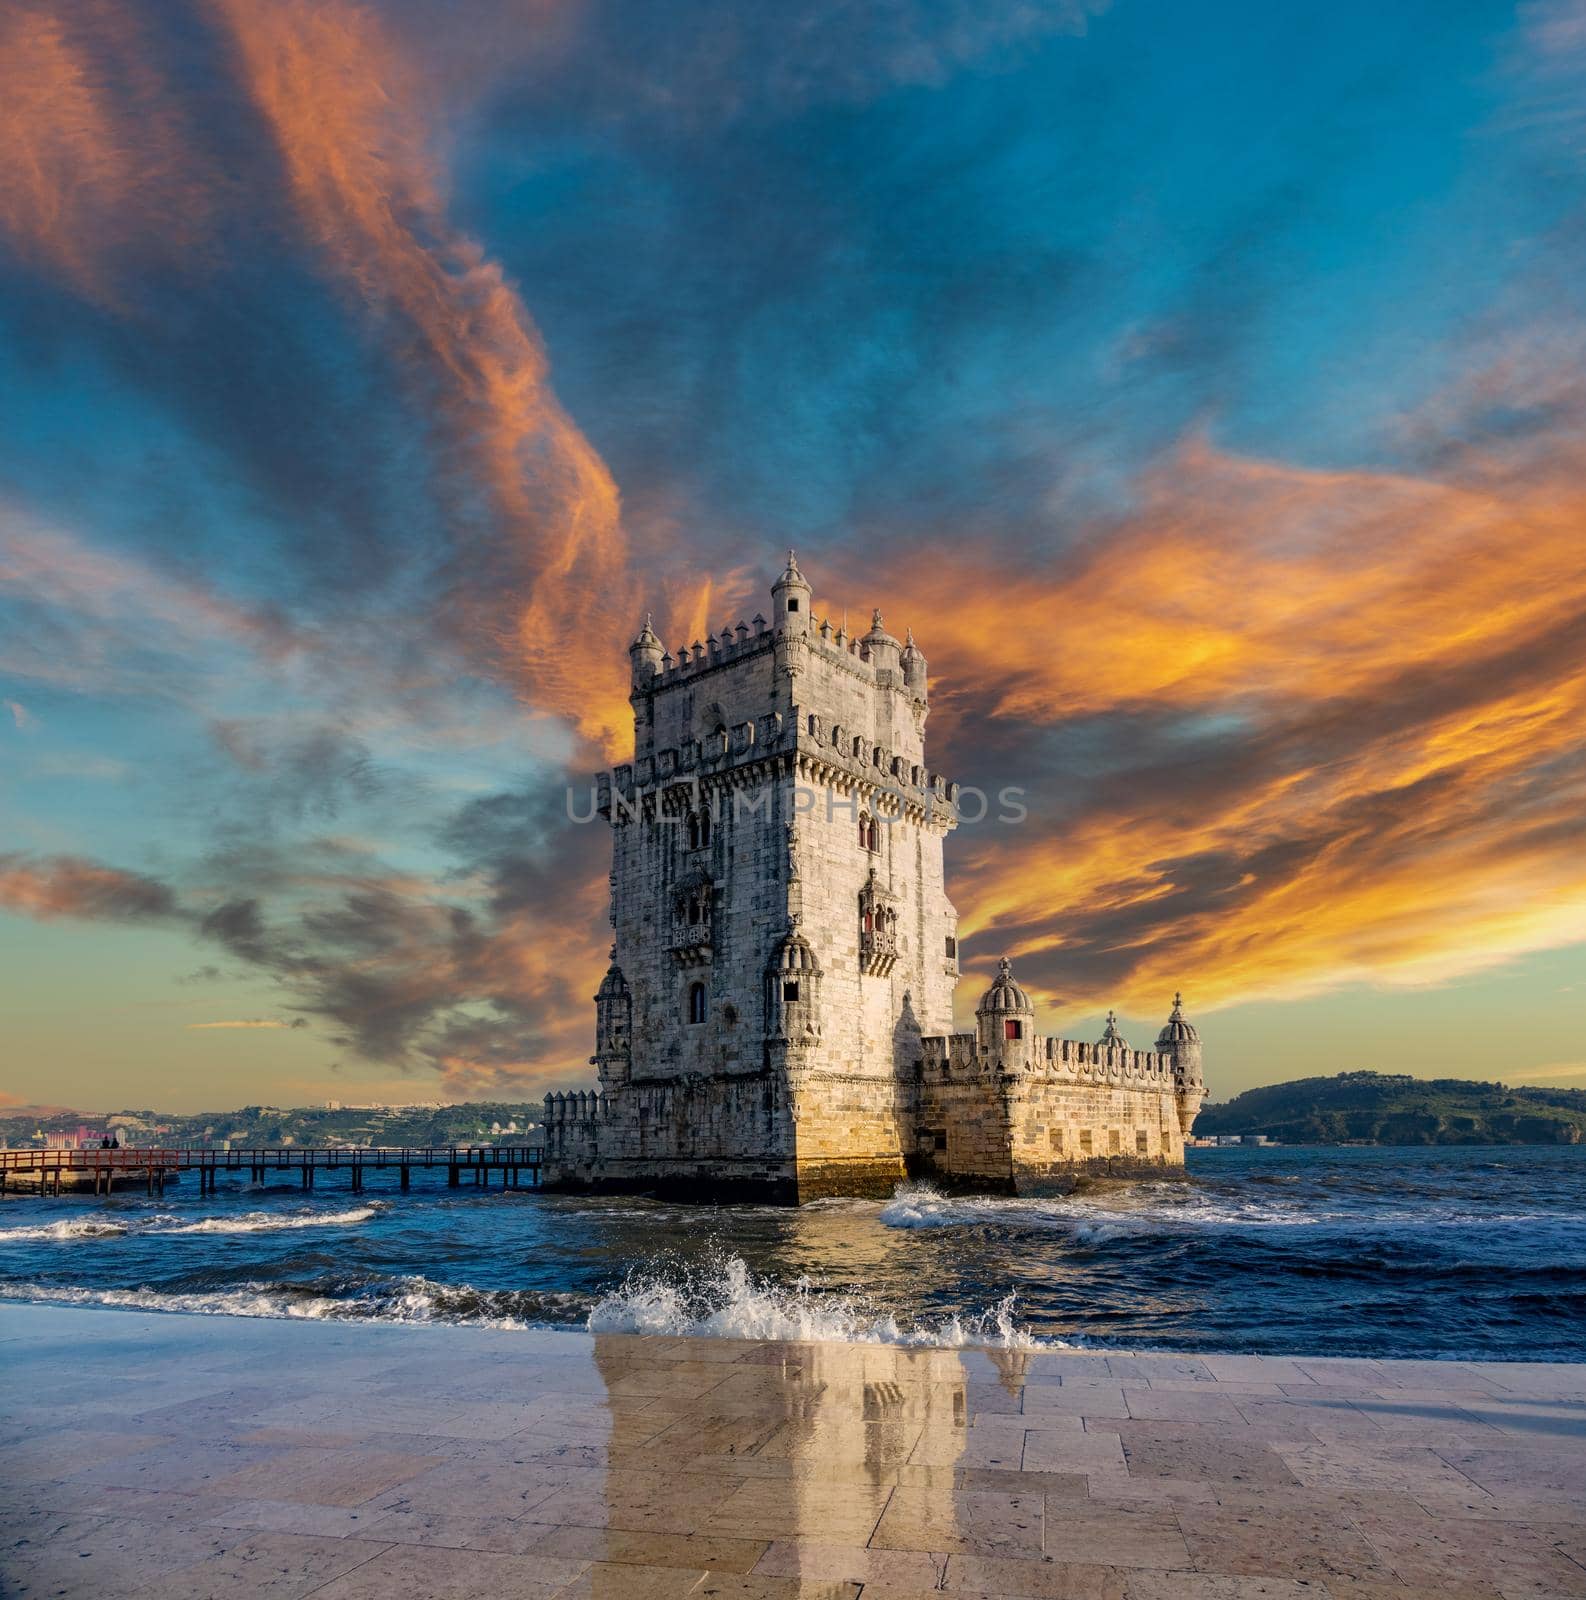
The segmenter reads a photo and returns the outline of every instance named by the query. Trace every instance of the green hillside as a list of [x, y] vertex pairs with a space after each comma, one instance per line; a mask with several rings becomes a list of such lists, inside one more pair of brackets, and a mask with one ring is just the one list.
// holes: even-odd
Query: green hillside
[[1364, 1070], [1271, 1085], [1249, 1090], [1223, 1103], [1205, 1105], [1194, 1125], [1195, 1135], [1263, 1133], [1282, 1143], [1315, 1144], [1362, 1142], [1390, 1145], [1467, 1144], [1576, 1144], [1586, 1139], [1586, 1090], [1517, 1087], [1455, 1079], [1427, 1080]]

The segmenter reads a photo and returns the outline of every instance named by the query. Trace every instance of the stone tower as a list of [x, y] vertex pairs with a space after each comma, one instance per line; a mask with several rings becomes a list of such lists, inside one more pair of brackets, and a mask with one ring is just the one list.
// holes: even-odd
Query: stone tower
[[668, 651], [647, 620], [629, 648], [635, 758], [598, 780], [598, 811], [612, 827], [611, 963], [595, 997], [597, 1093], [547, 1098], [547, 1185], [800, 1201], [828, 1194], [886, 1194], [908, 1174], [996, 1187], [1182, 1160], [1181, 1110], [1198, 1104], [1199, 1040], [1177, 1009], [1157, 1053], [1130, 1051], [1114, 1029], [1094, 1048], [1036, 1036], [1034, 1008], [1006, 962], [978, 1009], [975, 1035], [952, 1033], [952, 998], [959, 974], [956, 914], [944, 890], [943, 838], [956, 825], [958, 790], [925, 765], [929, 673], [911, 631], [900, 645], [877, 610], [862, 636], [815, 614], [812, 588], [792, 555], [771, 588], [771, 612]]
[[717, 1193], [743, 1191], [801, 1200], [824, 1193], [887, 1192], [905, 1174], [911, 1077], [923, 1034], [949, 1032], [957, 970], [955, 913], [944, 892], [942, 840], [954, 823], [955, 791], [923, 763], [929, 689], [924, 654], [890, 635], [878, 610], [862, 637], [814, 615], [812, 589], [792, 554], [771, 589], [772, 613], [667, 651], [647, 620], [629, 649], [636, 757], [602, 785], [599, 808], [612, 824], [612, 963], [596, 997], [596, 1066], [602, 1092], [595, 1140], [570, 1128], [558, 1142], [561, 1181]]

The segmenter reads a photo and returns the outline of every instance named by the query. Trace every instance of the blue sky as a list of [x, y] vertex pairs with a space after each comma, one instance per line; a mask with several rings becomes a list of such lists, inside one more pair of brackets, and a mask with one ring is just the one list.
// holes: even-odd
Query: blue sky
[[1586, 1084], [1577, 1024], [1586, 915], [1581, 290], [1586, 15], [1577, 2], [1378, 7], [1001, 0], [886, 6], [564, 3], [147, 0], [116, 10], [27, 0], [5, 21], [0, 118], [14, 156], [0, 184], [0, 944], [8, 977], [0, 1093], [85, 1107], [528, 1094], [581, 1082], [602, 945], [603, 841], [561, 817], [565, 779], [624, 753], [623, 645], [650, 607], [671, 643], [751, 613], [790, 543], [828, 606], [912, 624], [933, 665], [932, 755], [967, 782], [1028, 786], [1032, 821], [1013, 838], [963, 830], [948, 853], [975, 991], [1006, 949], [1056, 1026], [1084, 1035], [1116, 1003], [1143, 1044], [1179, 983], [1206, 1024], [1213, 1094], [1335, 1066]]

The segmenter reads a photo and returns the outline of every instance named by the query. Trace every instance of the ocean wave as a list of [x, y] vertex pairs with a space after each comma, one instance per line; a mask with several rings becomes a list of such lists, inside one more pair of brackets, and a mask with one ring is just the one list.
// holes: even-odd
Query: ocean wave
[[399, 1278], [347, 1282], [269, 1283], [253, 1281], [215, 1289], [103, 1288], [17, 1283], [0, 1284], [0, 1300], [203, 1315], [424, 1324], [465, 1324], [501, 1329], [581, 1325], [590, 1305], [588, 1297], [573, 1294], [478, 1290], [468, 1285], [443, 1284], [416, 1275]]
[[1116, 1240], [1167, 1233], [1246, 1232], [1299, 1230], [1309, 1234], [1342, 1233], [1350, 1237], [1443, 1234], [1451, 1230], [1579, 1226], [1580, 1220], [1549, 1211], [1497, 1209], [1450, 1202], [1433, 1211], [1350, 1208], [1324, 1204], [1304, 1195], [1252, 1198], [1176, 1183], [1139, 1185], [1103, 1200], [1081, 1196], [1026, 1198], [944, 1194], [927, 1183], [902, 1184], [878, 1214], [883, 1226], [899, 1229], [960, 1228], [1037, 1228], [1064, 1231], [1080, 1244], [1097, 1245]]
[[1041, 1340], [1015, 1322], [1016, 1299], [1011, 1293], [982, 1312], [952, 1314], [938, 1322], [908, 1322], [872, 1304], [859, 1294], [824, 1291], [806, 1276], [787, 1286], [756, 1277], [737, 1255], [716, 1254], [700, 1264], [675, 1263], [631, 1270], [621, 1286], [602, 1297], [589, 1313], [586, 1326], [593, 1332], [811, 1342], [848, 1342], [941, 1347], [990, 1346], [1011, 1349], [1068, 1348], [1059, 1341]]
[[0, 1230], [0, 1245], [28, 1242], [70, 1242], [132, 1236], [142, 1237], [217, 1234], [240, 1234], [354, 1226], [367, 1221], [389, 1207], [387, 1202], [375, 1202], [350, 1209], [332, 1212], [319, 1211], [281, 1212], [250, 1211], [232, 1216], [216, 1216], [187, 1220], [169, 1212], [111, 1220], [104, 1217], [65, 1219], [50, 1223]]
[[128, 1224], [110, 1222], [99, 1219], [87, 1218], [83, 1219], [65, 1219], [50, 1223], [0, 1230], [0, 1244], [35, 1241], [66, 1241], [115, 1237], [128, 1232]]
[[388, 1207], [386, 1203], [376, 1202], [343, 1211], [287, 1214], [253, 1211], [230, 1217], [210, 1217], [174, 1226], [152, 1228], [147, 1231], [173, 1235], [196, 1234], [221, 1234], [287, 1231], [320, 1227], [346, 1227], [366, 1222]]

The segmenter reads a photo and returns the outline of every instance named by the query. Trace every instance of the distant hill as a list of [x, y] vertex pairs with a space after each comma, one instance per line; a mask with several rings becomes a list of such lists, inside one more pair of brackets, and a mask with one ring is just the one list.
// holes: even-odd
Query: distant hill
[[361, 1145], [432, 1147], [474, 1143], [540, 1143], [538, 1127], [530, 1137], [527, 1130], [543, 1113], [540, 1101], [396, 1107], [285, 1108], [261, 1106], [186, 1115], [146, 1110], [106, 1113], [66, 1112], [49, 1116], [29, 1115], [41, 1108], [0, 1109], [0, 1144], [27, 1145], [39, 1128], [47, 1134], [72, 1131], [80, 1124], [115, 1131], [123, 1143], [140, 1145], [209, 1146], [228, 1141], [238, 1147]]
[[1577, 1144], [1586, 1140], [1586, 1090], [1534, 1088], [1456, 1079], [1426, 1080], [1364, 1070], [1252, 1088], [1224, 1103], [1205, 1105], [1193, 1126], [1196, 1135], [1265, 1133], [1278, 1142], [1300, 1144], [1370, 1143], [1387, 1145], [1472, 1144]]

